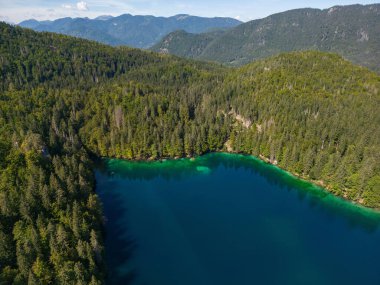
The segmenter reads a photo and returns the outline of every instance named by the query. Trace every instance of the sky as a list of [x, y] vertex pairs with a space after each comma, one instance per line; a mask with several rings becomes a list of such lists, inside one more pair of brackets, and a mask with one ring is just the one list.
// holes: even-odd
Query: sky
[[187, 1], [169, 0], [78, 0], [0, 0], [0, 20], [12, 23], [18, 23], [26, 19], [49, 20], [65, 17], [85, 17], [94, 18], [100, 15], [109, 15], [116, 16], [127, 13], [137, 15], [172, 16], [178, 14], [187, 14], [208, 17], [230, 17], [245, 21], [262, 18], [275, 13], [297, 8], [303, 8], [307, 7], [324, 9], [337, 5], [364, 4], [371, 4], [380, 2], [380, 0], [374, 1], [362, 1], [358, 0], [354, 1], [335, 0], [293, 0], [289, 1], [281, 0], [191, 0]]

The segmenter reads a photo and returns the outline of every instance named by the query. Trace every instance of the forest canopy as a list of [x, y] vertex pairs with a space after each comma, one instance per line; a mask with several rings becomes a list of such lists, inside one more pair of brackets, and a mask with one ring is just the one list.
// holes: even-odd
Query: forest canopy
[[240, 152], [257, 156], [304, 178], [322, 184], [333, 193], [369, 207], [380, 208], [380, 77], [367, 69], [353, 65], [335, 54], [312, 51], [305, 51], [282, 54], [235, 69], [127, 48], [114, 48], [89, 41], [48, 33], [40, 33], [0, 23], [0, 284], [103, 284], [106, 273], [104, 266], [103, 221], [101, 205], [94, 189], [94, 158], [105, 156], [132, 159], [150, 159], [191, 156], [217, 151]]

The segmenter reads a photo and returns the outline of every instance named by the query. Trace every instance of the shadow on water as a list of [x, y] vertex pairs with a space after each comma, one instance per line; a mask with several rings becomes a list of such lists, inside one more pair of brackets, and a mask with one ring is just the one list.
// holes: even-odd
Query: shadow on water
[[332, 195], [322, 188], [303, 180], [301, 180], [280, 169], [251, 156], [222, 153], [212, 153], [206, 155], [200, 156], [194, 159], [183, 159], [147, 162], [145, 161], [133, 161], [113, 159], [107, 159], [103, 160], [103, 165], [99, 168], [99, 172], [117, 178], [123, 178], [131, 180], [151, 180], [160, 177], [167, 180], [181, 180], [196, 175], [208, 175], [214, 171], [221, 167], [228, 169], [243, 169], [248, 172], [263, 177], [269, 184], [274, 185], [278, 188], [290, 192], [296, 191], [296, 195], [299, 200], [307, 203], [310, 208], [315, 208], [323, 212], [331, 219], [338, 217], [343, 217], [352, 228], [359, 227], [364, 229], [368, 232], [376, 231], [380, 223], [380, 213], [354, 204]]
[[129, 234], [128, 226], [125, 223], [125, 217], [128, 213], [128, 210], [120, 202], [121, 198], [117, 191], [113, 191], [111, 186], [107, 195], [103, 195], [103, 193], [98, 193], [102, 200], [105, 211], [107, 228], [106, 237], [106, 248], [107, 270], [107, 279], [106, 284], [113, 285], [123, 284], [124, 285], [131, 285], [136, 283], [134, 283], [136, 276], [136, 270], [130, 266], [130, 261], [137, 246], [136, 240]]

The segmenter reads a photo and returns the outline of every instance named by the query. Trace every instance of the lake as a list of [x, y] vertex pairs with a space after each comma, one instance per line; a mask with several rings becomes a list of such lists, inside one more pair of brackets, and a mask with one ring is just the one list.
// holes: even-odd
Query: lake
[[309, 183], [295, 178], [284, 171], [250, 156], [219, 153], [214, 153], [192, 159], [185, 159], [150, 162], [135, 162], [113, 159], [105, 160], [96, 173], [97, 191], [103, 203], [106, 220], [106, 245], [108, 273], [108, 284], [175, 285], [193, 285], [316, 284], [380, 284], [380, 214], [340, 199]]

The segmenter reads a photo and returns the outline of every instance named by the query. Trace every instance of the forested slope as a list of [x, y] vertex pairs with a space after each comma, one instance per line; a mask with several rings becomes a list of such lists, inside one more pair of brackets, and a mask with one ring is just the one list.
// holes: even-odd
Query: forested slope
[[[158, 81], [153, 76], [160, 76], [161, 84], [175, 91], [178, 86], [210, 72], [215, 67], [175, 59], [130, 49], [116, 49], [87, 41], [46, 33], [38, 33], [0, 23], [0, 76], [1, 80], [0, 93], [0, 277], [2, 284], [99, 284], [104, 282], [102, 211], [94, 189], [93, 165], [89, 157], [90, 152], [79, 135], [88, 117], [84, 110], [97, 103], [90, 101], [90, 94], [96, 90], [115, 92], [111, 82], [116, 78], [127, 74], [123, 81], [139, 80], [143, 82]], [[135, 81], [130, 85], [139, 97], [144, 91], [142, 84]], [[149, 88], [154, 92], [165, 92], [160, 90]], [[157, 69], [156, 73], [150, 72], [153, 68]]]
[[315, 9], [296, 9], [272, 15], [265, 18], [244, 23], [214, 38], [211, 34], [204, 34], [172, 33], [163, 38], [159, 43], [152, 47], [153, 51], [163, 52], [185, 57], [219, 62], [234, 66], [240, 66], [255, 60], [285, 52], [301, 50], [315, 50], [338, 53], [356, 64], [360, 64], [378, 72], [380, 71], [380, 4], [373, 4], [369, 5], [360, 5], [338, 6], [323, 10]]
[[5, 284], [101, 284], [104, 280], [102, 210], [94, 189], [92, 157], [111, 156], [132, 159], [151, 159], [163, 157], [191, 156], [213, 151], [234, 151], [257, 155], [308, 179], [321, 180], [334, 193], [371, 207], [380, 208], [379, 129], [380, 77], [364, 68], [355, 66], [336, 55], [317, 52], [301, 52], [285, 54], [239, 68], [233, 69], [125, 48], [114, 48], [83, 40], [46, 33], [38, 33], [4, 24], [0, 24], [0, 273], [0, 280]]
[[235, 150], [262, 156], [283, 168], [306, 178], [318, 181], [335, 194], [374, 207], [380, 208], [380, 112], [380, 77], [362, 68], [351, 64], [337, 55], [318, 52], [294, 52], [280, 55], [245, 66], [230, 73], [222, 86], [217, 99], [226, 111], [231, 110], [251, 125], [235, 127], [230, 136], [230, 142]]

